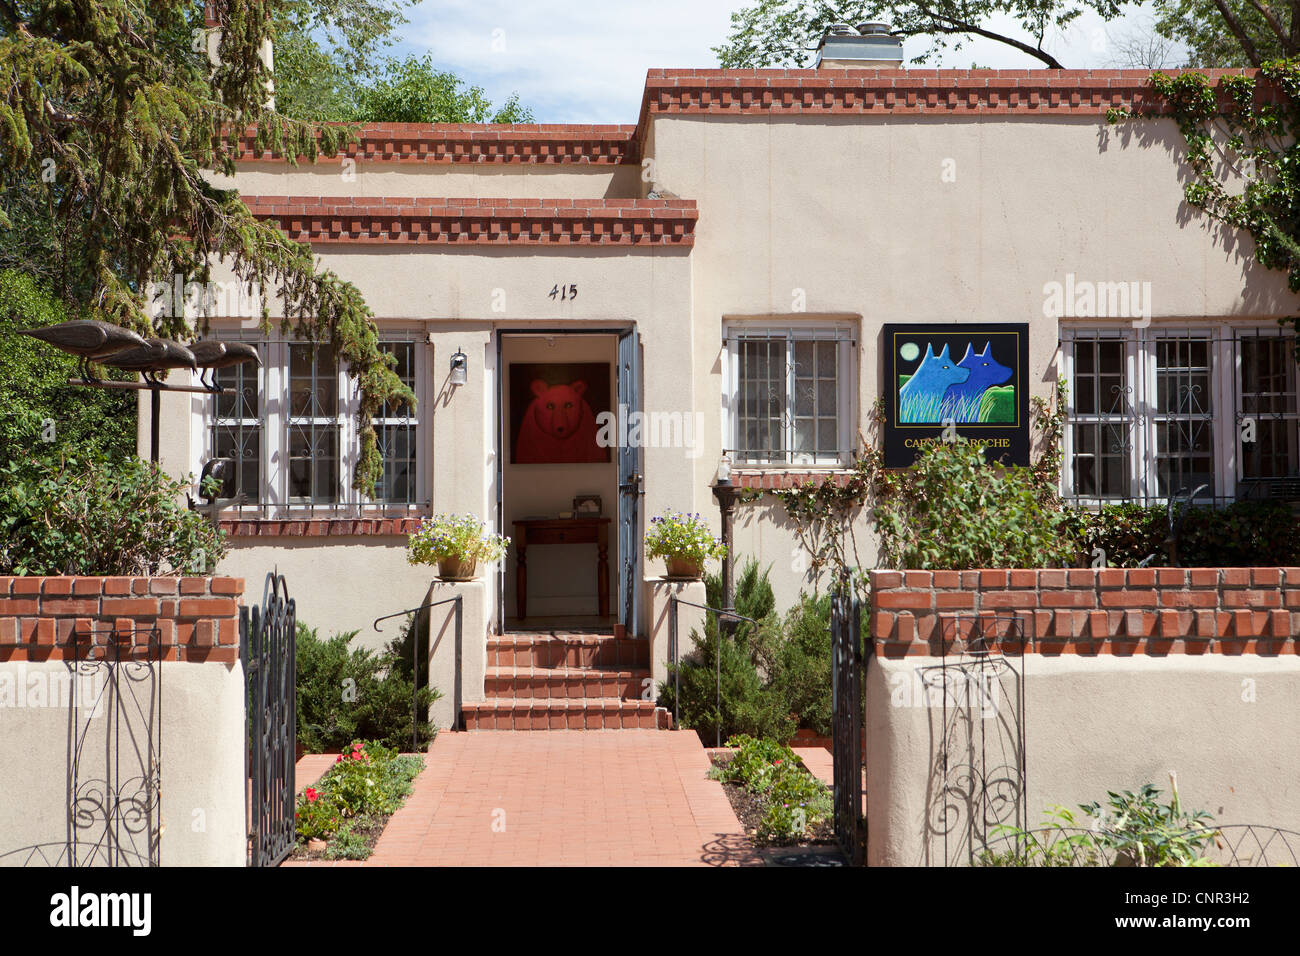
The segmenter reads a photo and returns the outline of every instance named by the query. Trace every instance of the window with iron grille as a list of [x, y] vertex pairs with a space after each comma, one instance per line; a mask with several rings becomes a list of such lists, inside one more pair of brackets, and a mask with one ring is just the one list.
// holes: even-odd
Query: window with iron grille
[[1286, 496], [1286, 480], [1295, 483], [1299, 467], [1300, 418], [1297, 414], [1295, 338], [1275, 328], [1224, 325], [1201, 328], [1088, 329], [1068, 326], [1062, 328], [1062, 354], [1069, 391], [1065, 440], [1064, 493], [1085, 503], [1132, 500], [1159, 501], [1203, 487], [1197, 498], [1223, 500], [1247, 496]]
[[728, 392], [724, 404], [728, 414], [728, 451], [738, 465], [846, 465], [852, 450], [852, 412], [856, 393], [852, 331], [850, 327], [768, 328], [732, 326], [727, 330]]
[[[325, 345], [258, 340], [263, 367], [247, 364], [215, 371], [215, 382], [233, 393], [214, 396], [205, 410], [207, 439], [199, 453], [199, 468], [208, 457], [223, 457], [235, 460], [239, 491], [245, 495], [245, 510], [267, 517], [302, 514], [343, 515], [361, 512], [404, 513], [423, 509], [429, 498], [420, 466], [423, 437], [415, 410], [403, 403], [386, 403], [373, 420], [384, 465], [373, 498], [364, 498], [351, 487], [360, 447], [355, 421], [359, 398], [357, 384]], [[410, 338], [381, 341], [380, 348], [396, 357], [396, 373], [408, 387], [419, 394], [426, 350]]]

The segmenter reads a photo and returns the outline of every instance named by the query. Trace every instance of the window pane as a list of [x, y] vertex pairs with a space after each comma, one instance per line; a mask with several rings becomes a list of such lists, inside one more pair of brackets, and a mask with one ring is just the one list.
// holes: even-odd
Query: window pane
[[215, 395], [213, 421], [210, 445], [213, 457], [230, 459], [235, 463], [228, 473], [221, 493], [221, 497], [234, 497], [242, 493], [246, 504], [258, 504], [261, 497], [261, 465], [262, 427], [259, 402], [260, 370], [256, 365], [242, 364], [215, 370], [211, 373], [212, 381], [227, 394]]

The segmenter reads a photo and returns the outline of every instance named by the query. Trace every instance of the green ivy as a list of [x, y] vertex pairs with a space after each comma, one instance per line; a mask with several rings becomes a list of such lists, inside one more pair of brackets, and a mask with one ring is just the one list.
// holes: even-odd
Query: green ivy
[[[1300, 243], [1296, 238], [1300, 223], [1300, 97], [1300, 60], [1280, 59], [1263, 64], [1256, 77], [1239, 74], [1223, 76], [1215, 83], [1200, 72], [1171, 75], [1155, 71], [1150, 80], [1160, 102], [1136, 113], [1118, 108], [1108, 111], [1109, 122], [1172, 115], [1184, 139], [1191, 175], [1183, 188], [1187, 203], [1221, 224], [1248, 232], [1254, 241], [1254, 256], [1265, 268], [1285, 272], [1290, 290], [1300, 293]], [[1279, 324], [1297, 327], [1298, 315], [1280, 319]]]

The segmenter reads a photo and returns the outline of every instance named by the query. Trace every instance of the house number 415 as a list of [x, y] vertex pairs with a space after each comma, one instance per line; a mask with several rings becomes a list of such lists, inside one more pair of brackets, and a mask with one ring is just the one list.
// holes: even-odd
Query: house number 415
[[576, 299], [578, 292], [576, 284], [571, 284], [567, 286], [556, 284], [549, 293], [549, 297], [554, 300], [558, 297], [560, 301], [565, 301], [571, 299]]

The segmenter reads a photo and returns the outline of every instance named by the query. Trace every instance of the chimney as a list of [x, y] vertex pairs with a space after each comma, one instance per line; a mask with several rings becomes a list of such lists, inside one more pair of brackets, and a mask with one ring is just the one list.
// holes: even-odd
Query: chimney
[[820, 42], [815, 66], [819, 69], [867, 68], [903, 68], [902, 40], [889, 34], [889, 24], [874, 22], [863, 22], [854, 27], [845, 23], [832, 24]]

